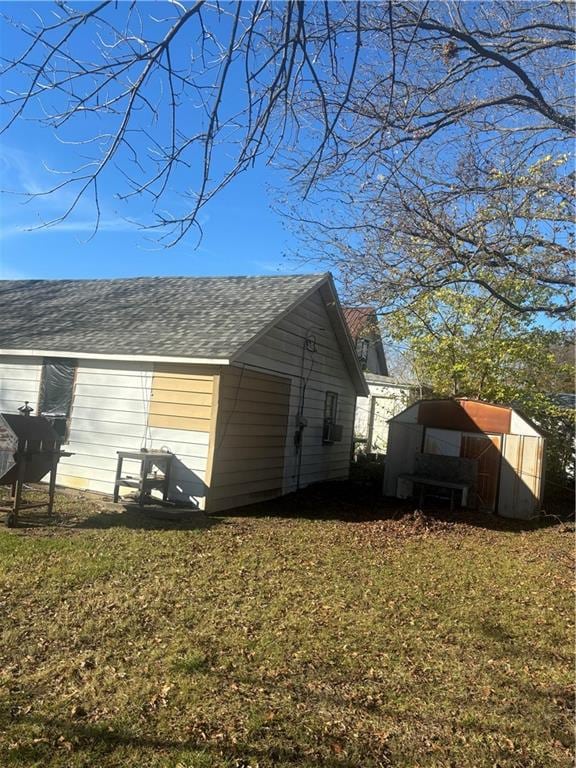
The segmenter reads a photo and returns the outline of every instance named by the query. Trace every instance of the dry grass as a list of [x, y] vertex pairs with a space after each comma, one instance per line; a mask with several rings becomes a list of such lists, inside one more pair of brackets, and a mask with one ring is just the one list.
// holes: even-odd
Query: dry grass
[[256, 514], [182, 522], [157, 520], [115, 511], [92, 496], [60, 496], [58, 526], [0, 531], [0, 765], [4, 766], [119, 767], [281, 767], [367, 768], [401, 766], [546, 768], [572, 765], [571, 703], [572, 603], [570, 599], [572, 538], [563, 525], [523, 530], [511, 526], [481, 527], [482, 519], [451, 520], [407, 515], [392, 520], [389, 511], [356, 502], [310, 495], [251, 510]]

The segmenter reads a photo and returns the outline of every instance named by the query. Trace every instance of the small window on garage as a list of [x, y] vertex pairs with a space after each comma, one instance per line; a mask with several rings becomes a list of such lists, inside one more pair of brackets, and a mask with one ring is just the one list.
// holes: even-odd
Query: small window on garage
[[76, 360], [61, 358], [45, 358], [43, 362], [38, 413], [50, 420], [63, 441], [67, 438], [72, 401], [75, 375], [77, 364]]
[[342, 438], [342, 427], [336, 423], [338, 407], [338, 393], [328, 391], [325, 396], [323, 430], [323, 435], [322, 437], [323, 443], [331, 443], [340, 441]]
[[325, 396], [324, 417], [324, 422], [329, 421], [334, 424], [336, 421], [338, 402], [338, 393], [328, 391]]

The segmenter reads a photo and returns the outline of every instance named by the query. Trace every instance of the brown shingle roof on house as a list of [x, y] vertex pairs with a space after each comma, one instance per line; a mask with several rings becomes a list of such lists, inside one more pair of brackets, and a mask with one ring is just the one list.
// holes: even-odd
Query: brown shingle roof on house
[[351, 337], [355, 343], [362, 338], [367, 338], [373, 342], [379, 362], [381, 374], [388, 376], [388, 371], [387, 364], [383, 347], [378, 319], [376, 312], [373, 307], [361, 306], [359, 307], [343, 307], [343, 312]]
[[377, 328], [377, 321], [374, 309], [370, 307], [343, 307], [344, 314], [351, 336], [355, 341], [369, 325], [375, 323]]

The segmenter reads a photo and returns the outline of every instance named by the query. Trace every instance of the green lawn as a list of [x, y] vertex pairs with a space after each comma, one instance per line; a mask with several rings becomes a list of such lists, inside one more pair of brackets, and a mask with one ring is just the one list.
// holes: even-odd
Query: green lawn
[[573, 701], [571, 563], [572, 537], [564, 524], [524, 530], [505, 525], [481, 526], [482, 518], [456, 522], [407, 514], [393, 520], [391, 509], [311, 494], [258, 508], [253, 516], [220, 516], [196, 525], [152, 520], [114, 511], [93, 496], [65, 495], [58, 500], [59, 526], [0, 530], [0, 766], [122, 767], [287, 767], [374, 768], [378, 766], [445, 766], [451, 768], [572, 766], [571, 706]]

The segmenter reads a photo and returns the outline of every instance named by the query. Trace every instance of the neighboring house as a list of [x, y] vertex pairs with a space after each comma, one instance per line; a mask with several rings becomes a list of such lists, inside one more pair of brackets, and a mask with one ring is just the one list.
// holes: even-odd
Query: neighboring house
[[211, 512], [278, 496], [317, 481], [348, 477], [356, 395], [368, 394], [330, 274], [298, 276], [201, 278], [143, 278], [104, 280], [8, 281], [0, 282], [0, 411], [13, 412], [26, 400], [40, 413], [50, 414], [73, 455], [59, 462], [59, 485], [112, 494], [118, 450], [164, 449], [176, 454], [169, 498], [192, 503]]
[[551, 401], [563, 408], [572, 410], [576, 410], [576, 393], [556, 393], [548, 395], [548, 396]]
[[411, 384], [404, 384], [392, 378], [365, 373], [365, 377], [370, 393], [369, 397], [358, 397], [356, 409], [354, 432], [356, 441], [365, 453], [387, 454], [388, 448], [389, 420], [418, 398], [418, 388]]
[[388, 370], [377, 316], [375, 310], [370, 307], [343, 307], [344, 314], [356, 351], [360, 365], [363, 371], [383, 376], [388, 378]]
[[365, 374], [365, 378], [369, 388], [369, 396], [357, 398], [354, 432], [356, 445], [362, 451], [368, 453], [387, 453], [388, 421], [417, 399], [418, 391], [415, 385], [400, 382], [389, 376], [377, 315], [372, 307], [344, 307], [344, 313], [360, 365]]

